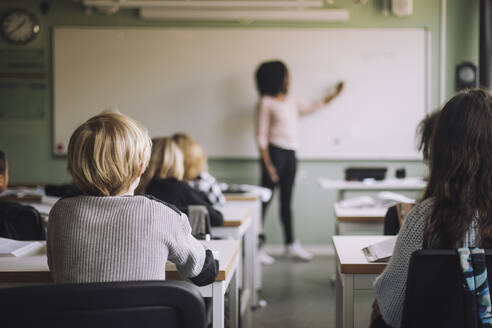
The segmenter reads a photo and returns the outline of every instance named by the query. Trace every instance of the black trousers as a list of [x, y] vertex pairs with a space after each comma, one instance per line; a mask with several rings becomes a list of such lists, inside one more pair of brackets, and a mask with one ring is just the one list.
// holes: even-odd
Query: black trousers
[[[284, 234], [284, 238], [285, 244], [290, 244], [294, 242], [291, 204], [293, 188], [295, 180], [297, 161], [295, 151], [281, 148], [271, 145], [269, 145], [268, 149], [272, 162], [276, 169], [279, 180], [277, 184], [272, 181], [267, 171], [263, 160], [261, 161], [262, 173], [262, 178], [261, 185], [272, 190], [272, 194], [278, 185], [280, 189], [280, 214], [281, 222]], [[265, 212], [270, 202], [271, 201], [263, 203], [263, 223], [265, 219]]]

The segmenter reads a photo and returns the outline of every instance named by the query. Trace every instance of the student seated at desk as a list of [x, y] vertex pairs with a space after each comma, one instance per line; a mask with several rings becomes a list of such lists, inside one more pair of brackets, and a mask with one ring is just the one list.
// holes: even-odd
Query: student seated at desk
[[[46, 238], [45, 231], [40, 213], [31, 206], [24, 205], [16, 202], [11, 202], [0, 200], [0, 237], [18, 240], [45, 240]], [[4, 192], [7, 188], [9, 179], [7, 158], [4, 152], [0, 150], [0, 193]]]
[[161, 200], [177, 206], [182, 211], [186, 212], [189, 205], [202, 205], [206, 207], [210, 216], [210, 222], [212, 226], [219, 226], [223, 225], [223, 217], [222, 213], [214, 208], [205, 194], [195, 190], [182, 180], [184, 172], [183, 159], [183, 154], [175, 142], [169, 137], [153, 138], [152, 153], [148, 169], [146, 170], [138, 187], [138, 192], [147, 193]]
[[82, 191], [83, 195], [61, 199], [53, 207], [49, 216], [47, 248], [48, 264], [55, 283], [81, 283], [119, 281], [164, 280], [167, 259], [175, 263], [182, 277], [187, 278], [199, 286], [214, 282], [219, 268], [211, 252], [192, 236], [187, 216], [173, 206], [149, 196], [141, 195], [134, 196], [134, 191], [150, 159], [151, 141], [146, 130], [133, 120], [119, 113], [103, 113], [92, 118], [77, 128], [70, 139], [68, 150], [68, 169], [77, 187]]
[[[377, 304], [385, 324], [391, 327], [400, 327], [410, 258], [414, 251], [422, 249], [455, 249], [461, 247], [471, 247], [492, 248], [492, 158], [491, 154], [492, 144], [492, 94], [483, 90], [475, 89], [458, 94], [447, 103], [440, 113], [430, 142], [430, 177], [423, 201], [416, 205], [406, 219], [399, 233], [392, 257], [386, 269], [375, 282]], [[378, 319], [381, 327], [386, 325]]]
[[210, 202], [215, 205], [224, 205], [226, 200], [216, 179], [206, 170], [207, 164], [207, 159], [201, 146], [192, 138], [190, 136], [183, 133], [177, 133], [172, 136], [172, 139], [176, 142], [183, 154], [184, 158], [184, 173], [183, 180], [188, 182], [191, 187], [206, 194]]

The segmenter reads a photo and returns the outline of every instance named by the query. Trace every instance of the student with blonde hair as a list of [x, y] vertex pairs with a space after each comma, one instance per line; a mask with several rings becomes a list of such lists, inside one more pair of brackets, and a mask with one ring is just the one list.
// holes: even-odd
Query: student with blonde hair
[[223, 217], [222, 213], [215, 209], [205, 194], [195, 190], [188, 185], [183, 179], [185, 170], [182, 151], [170, 136], [152, 139], [153, 143], [149, 167], [144, 174], [138, 188], [138, 192], [150, 194], [163, 201], [174, 205], [186, 213], [189, 205], [201, 205], [206, 206], [210, 216], [211, 226], [221, 226], [223, 223]]
[[168, 259], [176, 264], [181, 276], [198, 285], [205, 285], [214, 281], [217, 273], [217, 264], [211, 252], [192, 236], [187, 216], [174, 207], [145, 195], [134, 195], [134, 191], [149, 161], [151, 149], [151, 141], [146, 130], [138, 123], [125, 115], [113, 112], [100, 114], [90, 119], [77, 128], [71, 137], [68, 149], [68, 169], [76, 186], [82, 191], [82, 195], [59, 200], [52, 209], [49, 216], [47, 250], [49, 268], [55, 283], [80, 283], [143, 280], [164, 280], [166, 263]]
[[183, 154], [184, 158], [184, 175], [183, 179], [193, 188], [206, 194], [211, 203], [215, 205], [222, 205], [227, 202], [217, 181], [207, 170], [207, 159], [201, 146], [189, 135], [182, 133], [177, 133], [172, 136], [172, 139], [176, 142]]

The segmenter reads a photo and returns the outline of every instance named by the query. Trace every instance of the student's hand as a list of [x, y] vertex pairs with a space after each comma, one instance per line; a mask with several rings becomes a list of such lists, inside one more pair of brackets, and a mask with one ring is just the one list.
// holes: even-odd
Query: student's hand
[[267, 165], [266, 168], [269, 176], [272, 182], [277, 183], [279, 180], [279, 178], [277, 174], [277, 170], [276, 170], [275, 166], [271, 165]]

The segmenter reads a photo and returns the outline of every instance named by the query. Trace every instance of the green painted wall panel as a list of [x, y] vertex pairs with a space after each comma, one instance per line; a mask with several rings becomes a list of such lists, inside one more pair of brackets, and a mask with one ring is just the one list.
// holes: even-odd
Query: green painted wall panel
[[[384, 16], [381, 11], [383, 0], [373, 0], [364, 5], [357, 5], [351, 0], [337, 0], [335, 6], [348, 9], [351, 17], [348, 22], [317, 24], [255, 23], [244, 25], [236, 23], [214, 22], [179, 22], [170, 23], [139, 20], [136, 10], [124, 10], [113, 16], [107, 16], [94, 13], [88, 16], [81, 6], [70, 1], [60, 0], [51, 0], [52, 10], [48, 15], [42, 15], [39, 10], [40, 1], [28, 0], [23, 1], [3, 0], [0, 4], [0, 16], [11, 9], [20, 7], [32, 11], [40, 18], [42, 29], [39, 38], [22, 49], [43, 49], [46, 53], [46, 64], [51, 74], [51, 31], [53, 26], [68, 25], [111, 26], [237, 27], [244, 28], [273, 27], [294, 27], [307, 28], [316, 27], [339, 28], [347, 27], [368, 28], [425, 27], [431, 32], [431, 102], [433, 109], [439, 106], [439, 31], [441, 15], [441, 0], [414, 0], [414, 15], [403, 18]], [[66, 182], [70, 180], [66, 170], [66, 161], [62, 158], [56, 158], [51, 155], [52, 92], [56, 91], [49, 88], [43, 105], [45, 114], [42, 119], [23, 120], [5, 119], [0, 120], [0, 149], [6, 151], [10, 159], [11, 179], [12, 183], [25, 183]], [[333, 231], [332, 203], [336, 195], [319, 189], [315, 180], [320, 176], [342, 179], [344, 168], [349, 165], [383, 165], [391, 168], [406, 167], [408, 175], [421, 175], [425, 173], [425, 167], [420, 161], [404, 162], [318, 161], [303, 161], [299, 163], [298, 176], [293, 205], [295, 217], [295, 230], [300, 240], [310, 244], [328, 244]], [[455, 63], [464, 59], [478, 63], [478, 0], [447, 0], [448, 35], [447, 39], [446, 92], [447, 98], [453, 94]], [[211, 172], [222, 181], [240, 183], [259, 183], [259, 165], [255, 160], [212, 159], [209, 164]], [[268, 213], [265, 229], [270, 243], [282, 243], [278, 219], [278, 202], [275, 198]], [[0, 50], [18, 48], [0, 39]]]

